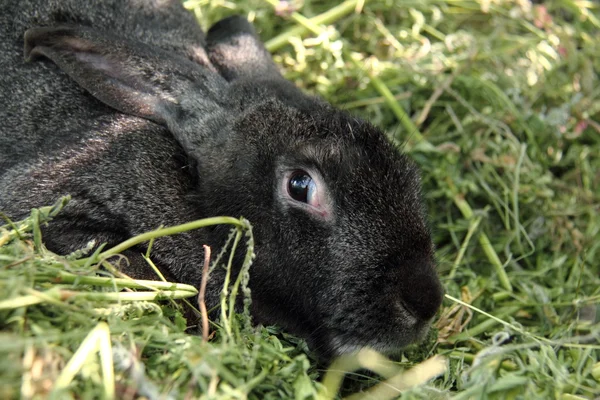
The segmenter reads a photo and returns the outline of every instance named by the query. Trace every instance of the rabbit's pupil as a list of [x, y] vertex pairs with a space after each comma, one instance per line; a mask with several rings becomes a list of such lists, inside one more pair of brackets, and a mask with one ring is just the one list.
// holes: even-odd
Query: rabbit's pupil
[[288, 184], [288, 190], [289, 194], [294, 200], [312, 205], [315, 205], [316, 193], [316, 185], [314, 181], [310, 175], [303, 171], [298, 171], [290, 177]]

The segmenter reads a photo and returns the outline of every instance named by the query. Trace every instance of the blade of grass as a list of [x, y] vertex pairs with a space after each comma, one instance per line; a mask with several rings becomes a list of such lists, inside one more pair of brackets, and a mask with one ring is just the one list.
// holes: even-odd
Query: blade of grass
[[[265, 42], [265, 47], [269, 52], [273, 52], [286, 45], [291, 37], [301, 37], [305, 35], [310, 31], [317, 34], [321, 32], [319, 25], [331, 24], [356, 9], [361, 0], [348, 0], [319, 15], [309, 19], [297, 13], [292, 13], [292, 18], [297, 22], [303, 24], [294, 27], [283, 33]], [[264, 0], [275, 7], [279, 1], [273, 0]]]
[[49, 396], [49, 399], [62, 399], [68, 387], [90, 357], [98, 352], [100, 356], [100, 363], [102, 372], [103, 384], [103, 393], [105, 399], [115, 399], [115, 388], [110, 333], [108, 325], [104, 322], [100, 322], [87, 336], [73, 355], [58, 377]]
[[[478, 234], [478, 239], [481, 246], [488, 259], [494, 268], [498, 277], [500, 283], [503, 288], [509, 292], [513, 291], [512, 285], [508, 276], [497, 254], [493, 248], [488, 237], [485, 233], [482, 232]], [[463, 196], [456, 193], [456, 188], [452, 182], [448, 181], [448, 185], [452, 192], [452, 199], [457, 207], [468, 221], [473, 217], [473, 212], [470, 206]]]

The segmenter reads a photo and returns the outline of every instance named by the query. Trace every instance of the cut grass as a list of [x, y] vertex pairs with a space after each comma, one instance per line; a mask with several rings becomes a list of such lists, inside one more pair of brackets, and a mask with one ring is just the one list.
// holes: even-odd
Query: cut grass
[[[599, 6], [595, 2], [560, 0], [533, 5], [526, 1], [425, 0], [396, 2], [389, 0], [300, 2], [187, 0], [184, 4], [197, 15], [203, 26], [235, 12], [250, 17], [288, 79], [339, 106], [346, 107], [384, 129], [420, 165], [441, 275], [448, 296], [435, 322], [439, 337], [407, 350], [400, 361], [392, 364], [369, 352], [338, 361], [327, 371], [315, 365], [303, 342], [271, 328], [251, 328], [247, 315], [225, 314], [208, 344], [185, 330], [184, 310], [190, 307], [170, 298], [197, 295], [194, 287], [117, 280], [107, 270], [98, 275], [100, 263], [107, 267], [117, 250], [61, 257], [45, 251], [38, 225], [57, 209], [43, 208], [23, 224], [4, 227], [0, 234], [0, 393], [1, 398], [58, 396], [135, 398], [139, 396], [238, 398], [308, 398], [352, 395], [362, 389], [366, 398], [395, 398], [401, 389], [403, 398], [433, 399], [518, 398], [600, 398], [600, 237], [600, 41]], [[445, 357], [445, 371], [437, 378], [409, 388], [412, 379], [422, 368], [434, 376], [441, 371], [437, 356]], [[223, 313], [230, 309], [227, 296], [222, 299]]]

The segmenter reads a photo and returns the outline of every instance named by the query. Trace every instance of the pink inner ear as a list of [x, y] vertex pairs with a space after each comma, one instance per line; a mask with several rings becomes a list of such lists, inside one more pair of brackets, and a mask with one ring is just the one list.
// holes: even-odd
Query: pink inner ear
[[66, 47], [75, 52], [88, 52], [94, 48], [93, 44], [87, 40], [81, 39], [82, 38], [63, 36], [62, 39], [63, 47]]
[[108, 61], [107, 57], [95, 53], [87, 52], [76, 52], [75, 55], [76, 59], [81, 62], [90, 65], [94, 70], [98, 70], [108, 74], [109, 76], [116, 77], [116, 72], [113, 65]]

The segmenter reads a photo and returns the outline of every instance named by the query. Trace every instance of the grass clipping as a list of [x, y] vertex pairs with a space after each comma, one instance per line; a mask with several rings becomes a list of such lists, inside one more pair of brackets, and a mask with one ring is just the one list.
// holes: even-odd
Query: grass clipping
[[[46, 250], [41, 241], [40, 226], [56, 215], [65, 203], [64, 199], [55, 205], [33, 210], [29, 219], [0, 228], [0, 342], [0, 398], [63, 398], [70, 396], [92, 398], [170, 398], [197, 397], [202, 394], [235, 398], [278, 391], [290, 397], [302, 389], [302, 383], [311, 381], [308, 372], [309, 360], [296, 346], [285, 346], [267, 329], [251, 329], [247, 307], [242, 315], [233, 313], [232, 300], [240, 290], [247, 291], [248, 270], [253, 256], [251, 228], [247, 221], [231, 219], [234, 226], [229, 243], [214, 261], [212, 265], [228, 264], [240, 241], [245, 238], [247, 246], [244, 266], [234, 282], [226, 282], [221, 304], [222, 318], [219, 325], [214, 324], [211, 340], [206, 342], [201, 335], [187, 334], [183, 308], [197, 304], [198, 290], [192, 286], [167, 282], [139, 281], [120, 276], [112, 265], [117, 250], [99, 251], [82, 259], [83, 252], [61, 257]], [[118, 250], [179, 230], [175, 227], [155, 231], [123, 243]], [[225, 222], [217, 219], [197, 221], [195, 228]]]
[[[323, 386], [317, 381], [318, 373], [307, 356], [305, 342], [280, 333], [274, 328], [252, 327], [249, 314], [249, 267], [254, 256], [251, 228], [247, 221], [230, 218], [210, 218], [175, 227], [159, 229], [133, 238], [109, 250], [99, 249], [87, 258], [83, 250], [67, 256], [56, 255], [44, 247], [39, 227], [52, 219], [69, 200], [65, 197], [53, 206], [34, 209], [26, 220], [0, 227], [0, 366], [1, 370], [0, 397], [4, 399], [58, 398], [75, 397], [98, 398], [195, 398], [203, 396], [215, 398], [331, 398], [338, 393], [344, 374], [360, 368], [371, 369], [386, 377], [385, 388], [414, 386], [443, 373], [446, 364], [439, 356], [408, 374], [375, 352], [365, 350], [356, 356], [337, 360], [325, 377]], [[221, 296], [219, 324], [211, 321], [212, 331], [209, 337], [205, 306], [198, 290], [190, 285], [160, 281], [141, 281], [122, 276], [112, 263], [120, 259], [118, 252], [164, 235], [229, 222], [233, 227], [229, 242], [212, 262], [212, 268], [225, 265], [228, 271]], [[246, 241], [245, 262], [235, 278], [231, 273], [233, 254], [244, 237]], [[190, 334], [184, 314], [186, 306], [202, 317], [202, 334]], [[233, 305], [238, 293], [245, 297], [243, 313], [235, 313]], [[203, 276], [207, 276], [210, 254], [207, 250]], [[199, 304], [202, 313], [192, 304]]]

